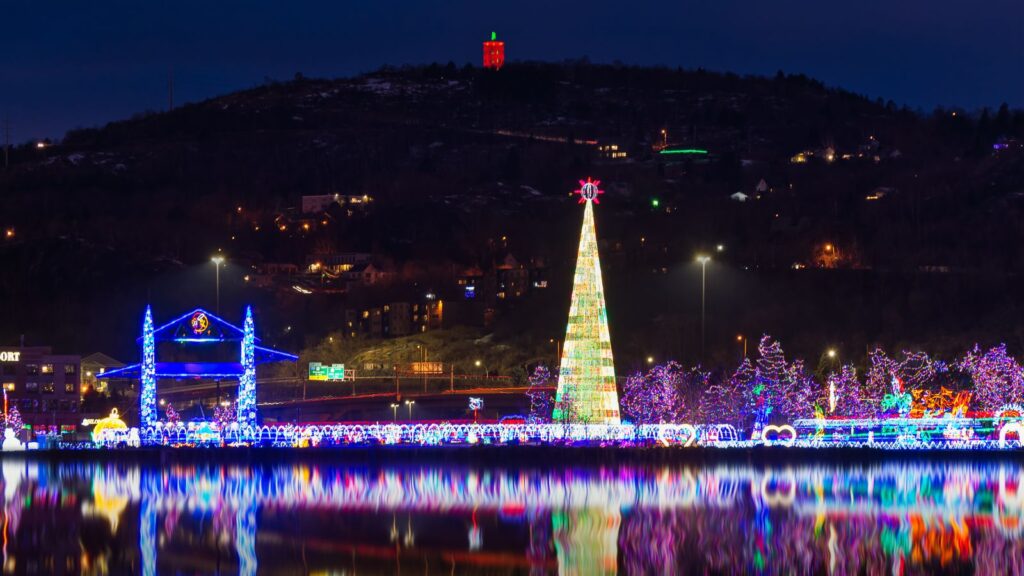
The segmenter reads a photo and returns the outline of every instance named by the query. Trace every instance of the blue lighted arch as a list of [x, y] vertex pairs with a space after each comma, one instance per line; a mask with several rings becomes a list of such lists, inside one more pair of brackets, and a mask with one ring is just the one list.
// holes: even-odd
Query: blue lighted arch
[[[103, 373], [102, 379], [139, 377], [141, 383], [140, 398], [140, 426], [154, 426], [158, 421], [156, 383], [159, 378], [205, 378], [238, 379], [238, 396], [237, 419], [240, 425], [255, 425], [257, 421], [255, 364], [279, 361], [296, 361], [298, 356], [258, 345], [251, 308], [247, 306], [243, 327], [235, 326], [222, 318], [201, 308], [194, 309], [154, 329], [151, 307], [146, 306], [141, 339], [141, 362]], [[213, 343], [238, 342], [240, 351], [238, 363], [183, 363], [157, 362], [156, 349], [157, 342], [173, 342], [187, 346], [200, 346]]]

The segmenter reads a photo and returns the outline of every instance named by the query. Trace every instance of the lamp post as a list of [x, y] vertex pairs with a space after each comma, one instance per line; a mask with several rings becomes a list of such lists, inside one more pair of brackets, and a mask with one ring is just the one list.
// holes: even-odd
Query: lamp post
[[220, 314], [219, 303], [219, 270], [221, 266], [225, 260], [222, 255], [216, 255], [211, 258], [211, 262], [215, 264], [216, 274], [216, 311], [218, 315]]
[[742, 343], [743, 356], [744, 360], [747, 356], [747, 339], [745, 335], [739, 334], [736, 338], [737, 341]]
[[483, 365], [483, 368], [485, 379], [489, 379], [489, 371], [486, 366], [481, 360], [477, 359], [474, 363], [475, 367], [479, 368]]
[[391, 402], [390, 407], [393, 411], [393, 422], [397, 422], [397, 410], [399, 406], [400, 405], [396, 403], [392, 403]]
[[405, 400], [404, 402], [408, 409], [408, 417], [411, 422], [412, 419], [412, 412], [415, 401], [413, 400]]
[[705, 321], [706, 299], [706, 265], [712, 259], [706, 255], [698, 255], [696, 259], [701, 265], [701, 363], [704, 363], [705, 351]]

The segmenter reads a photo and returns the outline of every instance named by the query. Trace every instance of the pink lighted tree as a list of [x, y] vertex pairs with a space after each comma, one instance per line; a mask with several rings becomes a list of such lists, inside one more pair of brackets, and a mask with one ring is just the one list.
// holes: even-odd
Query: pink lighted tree
[[994, 347], [983, 353], [977, 344], [955, 364], [961, 370], [969, 374], [973, 383], [975, 404], [984, 411], [994, 411], [1007, 404], [1024, 403], [1024, 371], [1018, 361], [1007, 354], [1005, 344]]

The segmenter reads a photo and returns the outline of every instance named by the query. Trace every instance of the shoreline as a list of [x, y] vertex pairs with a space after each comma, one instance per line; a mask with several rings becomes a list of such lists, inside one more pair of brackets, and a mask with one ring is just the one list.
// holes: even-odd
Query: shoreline
[[287, 447], [151, 447], [116, 449], [74, 450], [51, 449], [0, 453], [0, 463], [9, 460], [25, 460], [55, 462], [79, 462], [83, 461], [168, 464], [187, 463], [271, 464], [301, 462], [388, 464], [473, 464], [521, 466], [558, 464], [593, 466], [615, 464], [667, 465], [680, 464], [710, 465], [717, 464], [866, 464], [892, 462], [970, 461], [1022, 463], [1023, 450], [891, 450], [865, 447], [817, 448], [766, 446], [747, 448], [526, 446], [369, 446], [358, 447], [293, 448]]

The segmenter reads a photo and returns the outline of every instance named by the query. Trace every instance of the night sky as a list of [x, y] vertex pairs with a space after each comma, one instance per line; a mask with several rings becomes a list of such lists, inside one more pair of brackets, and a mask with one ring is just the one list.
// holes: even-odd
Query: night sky
[[308, 76], [335, 77], [370, 71], [384, 64], [447, 62], [480, 64], [480, 42], [493, 29], [505, 40], [508, 59], [558, 60], [588, 56], [592, 61], [666, 65], [760, 74], [804, 72], [831, 85], [925, 109], [953, 105], [969, 108], [1024, 105], [1024, 8], [1022, 0], [879, 0], [833, 1], [677, 0], [664, 2], [525, 0], [511, 2], [347, 0], [325, 2], [239, 1], [19, 2], [4, 4], [0, 29], [0, 124], [9, 115], [13, 142], [60, 136], [69, 128], [92, 125], [166, 107], [168, 70], [174, 68], [176, 105], [263, 83], [266, 78], [289, 79], [298, 71]]

